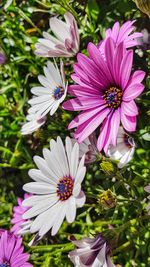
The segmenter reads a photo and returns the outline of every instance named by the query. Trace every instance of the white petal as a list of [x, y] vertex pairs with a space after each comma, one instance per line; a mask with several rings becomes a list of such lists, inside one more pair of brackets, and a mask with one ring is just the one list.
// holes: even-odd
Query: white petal
[[78, 143], [76, 143], [73, 148], [71, 153], [71, 157], [70, 170], [70, 174], [72, 178], [75, 178], [77, 171], [79, 160], [79, 147]]
[[56, 180], [52, 180], [49, 175], [48, 177], [43, 174], [40, 170], [36, 169], [30, 169], [28, 173], [29, 175], [34, 181], [39, 182], [44, 182], [54, 185], [56, 185]]
[[51, 233], [53, 237], [56, 233], [57, 233], [62, 224], [66, 214], [66, 206], [63, 202], [64, 205], [62, 205], [61, 211], [57, 216], [54, 222]]
[[75, 184], [80, 183], [81, 184], [85, 176], [86, 172], [86, 167], [81, 167], [83, 168], [78, 168], [78, 169], [75, 179]]
[[56, 187], [51, 185], [47, 183], [37, 182], [32, 182], [25, 184], [23, 187], [24, 190], [31, 193], [36, 194], [45, 194], [56, 193]]
[[74, 197], [78, 196], [81, 190], [81, 184], [77, 183], [79, 184], [74, 185], [73, 194]]
[[70, 223], [71, 223], [75, 220], [76, 214], [76, 201], [74, 197], [72, 196], [67, 200], [66, 204], [67, 202], [66, 217], [67, 221]]
[[64, 42], [65, 39], [70, 39], [70, 37], [69, 28], [67, 24], [60, 20], [55, 17], [54, 17], [50, 19], [50, 27], [53, 32], [58, 39]]
[[55, 113], [58, 108], [60, 103], [58, 102], [60, 101], [56, 101], [51, 109], [50, 114], [51, 116]]
[[45, 200], [41, 200], [43, 201], [39, 203], [39, 202], [24, 213], [22, 217], [24, 218], [22, 219], [29, 219], [38, 215], [39, 214], [40, 214], [49, 209], [56, 204], [58, 200], [57, 199], [56, 197], [50, 197]]
[[86, 200], [86, 197], [83, 191], [81, 191], [79, 195], [76, 199], [76, 203], [77, 207], [83, 207], [84, 204]]

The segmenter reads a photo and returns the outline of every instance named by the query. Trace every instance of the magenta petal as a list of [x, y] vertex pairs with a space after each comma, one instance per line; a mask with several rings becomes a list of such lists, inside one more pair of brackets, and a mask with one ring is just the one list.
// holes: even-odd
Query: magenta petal
[[110, 120], [112, 115], [112, 111], [107, 117], [104, 122], [102, 126], [102, 128], [100, 132], [100, 134], [97, 141], [97, 147], [100, 152], [103, 148], [104, 148], [107, 143], [108, 143], [109, 146], [110, 138]]
[[76, 119], [72, 120], [68, 127], [69, 129], [74, 128], [82, 124], [94, 116], [106, 107], [106, 105], [102, 105], [102, 106], [96, 108], [90, 109], [92, 110], [85, 111], [80, 114], [76, 117], [74, 118]]
[[136, 129], [136, 116], [131, 117], [124, 114], [123, 110], [121, 110], [121, 120], [122, 124], [125, 129], [126, 130], [130, 132], [134, 132]]
[[134, 99], [140, 95], [143, 91], [144, 89], [144, 85], [142, 84], [135, 84], [133, 85], [132, 85], [128, 87], [127, 88], [124, 92], [123, 96], [123, 100], [126, 101], [130, 101]]
[[102, 77], [97, 67], [93, 62], [93, 61], [84, 55], [80, 53], [77, 56], [78, 62], [82, 69], [84, 69], [84, 70], [87, 74], [89, 78], [90, 79], [94, 81], [101, 86], [104, 85], [102, 86], [107, 86], [108, 84], [109, 83], [105, 81], [105, 76], [103, 75]]
[[142, 82], [144, 78], [146, 73], [143, 71], [141, 71], [137, 70], [139, 71], [135, 71], [131, 77], [127, 86], [129, 86], [140, 83]]
[[62, 107], [67, 110], [77, 110], [75, 111], [81, 110], [85, 110], [89, 109], [94, 106], [95, 107], [97, 107], [103, 104], [104, 104], [104, 100], [101, 99], [100, 96], [98, 97], [89, 98], [87, 97], [88, 98], [82, 97], [82, 98], [80, 97], [79, 99], [77, 98], [69, 100], [63, 103]]
[[98, 66], [100, 74], [102, 75], [104, 80], [105, 80], [105, 83], [109, 82], [110, 84], [112, 81], [112, 77], [108, 68], [108, 67], [100, 53], [99, 49], [92, 43], [89, 43], [88, 46], [88, 52], [90, 56], [96, 64]]
[[93, 97], [94, 95], [98, 95], [98, 96], [100, 95], [100, 91], [97, 89], [91, 87], [89, 88], [90, 87], [85, 87], [78, 85], [70, 85], [68, 88], [68, 93], [73, 96], [84, 97], [88, 96], [89, 97]]
[[129, 80], [131, 72], [133, 59], [133, 51], [131, 50], [129, 51], [127, 51], [127, 52], [123, 58], [120, 69], [121, 85], [122, 89], [126, 89], [125, 88]]
[[76, 132], [74, 136], [75, 136], [76, 140], [77, 138], [79, 142], [80, 143], [88, 137], [91, 133], [95, 131], [95, 130], [103, 121], [109, 113], [110, 111], [109, 109], [105, 109], [105, 110], [98, 113], [90, 119], [84, 123], [82, 124], [78, 127]]
[[114, 42], [117, 43], [118, 36], [119, 34], [120, 26], [119, 22], [116, 22], [113, 27], [112, 30], [112, 34]]
[[112, 78], [114, 76], [113, 73], [114, 58], [115, 46], [113, 39], [109, 38], [106, 40], [105, 49], [105, 55], [106, 59], [110, 72], [112, 74]]
[[[116, 146], [117, 141], [117, 137], [120, 124], [120, 116], [121, 118], [120, 113], [120, 108], [118, 108], [113, 114], [111, 120], [111, 139], [113, 146]], [[107, 147], [106, 150], [108, 149]]]
[[115, 51], [114, 58], [115, 58], [114, 63], [113, 70], [114, 74], [114, 78], [116, 85], [120, 86], [121, 84], [120, 69], [121, 64], [123, 56], [126, 52], [123, 42], [121, 43], [120, 43]]
[[130, 116], [134, 116], [138, 115], [138, 109], [134, 101], [133, 100], [129, 102], [122, 102], [121, 107], [121, 108], [125, 114], [125, 115]]

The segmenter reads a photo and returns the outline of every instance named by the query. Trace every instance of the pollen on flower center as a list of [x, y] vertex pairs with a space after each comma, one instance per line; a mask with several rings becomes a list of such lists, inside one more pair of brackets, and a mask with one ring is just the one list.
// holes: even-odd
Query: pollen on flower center
[[61, 86], [59, 86], [55, 88], [53, 94], [54, 98], [57, 100], [59, 100], [64, 94], [64, 88]]
[[107, 90], [106, 90], [103, 96], [104, 99], [108, 107], [115, 108], [115, 109], [119, 107], [121, 103], [122, 97], [122, 91], [120, 88], [112, 87], [111, 87]]
[[61, 179], [57, 185], [57, 194], [59, 197], [61, 201], [67, 200], [72, 194], [74, 183], [72, 178], [70, 177], [65, 177]]

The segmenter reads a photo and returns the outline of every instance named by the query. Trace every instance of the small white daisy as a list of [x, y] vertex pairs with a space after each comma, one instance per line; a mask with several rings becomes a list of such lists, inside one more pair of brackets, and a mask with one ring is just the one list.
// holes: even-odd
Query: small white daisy
[[46, 115], [50, 112], [51, 117], [54, 113], [55, 113], [59, 106], [61, 102], [65, 99], [67, 91], [67, 86], [65, 83], [65, 78], [63, 62], [60, 63], [60, 72], [59, 70], [56, 63], [54, 64], [49, 61], [48, 61], [46, 66], [44, 68], [44, 72], [45, 76], [41, 75], [38, 76], [39, 81], [41, 84], [41, 86], [33, 87], [31, 90], [34, 96], [28, 102], [31, 106], [28, 111], [27, 120], [29, 121], [22, 127], [21, 132], [23, 135], [32, 133], [44, 124], [46, 120]]
[[79, 158], [79, 147], [78, 143], [72, 144], [71, 139], [67, 136], [65, 143], [65, 148], [60, 137], [58, 137], [57, 141], [51, 140], [50, 143], [50, 150], [46, 148], [43, 149], [43, 153], [44, 159], [38, 156], [34, 156], [34, 160], [38, 168], [39, 169], [33, 169], [29, 171], [30, 177], [35, 181], [24, 185], [23, 189], [29, 193], [36, 194], [23, 201], [23, 205], [31, 207], [31, 208], [23, 214], [23, 219], [33, 219], [33, 222], [31, 226], [30, 231], [32, 233], [38, 232], [38, 235], [41, 237], [47, 233], [52, 228], [51, 234], [54, 235], [57, 233], [65, 217], [70, 224], [75, 220], [77, 207], [82, 207], [85, 202], [85, 195], [81, 189], [81, 184], [84, 178], [86, 171], [84, 164], [84, 160], [85, 156], [84, 155], [80, 161]]
[[119, 162], [118, 165], [119, 168], [123, 168], [128, 162], [132, 160], [135, 149], [135, 143], [133, 138], [126, 133], [122, 127], [120, 127], [119, 130], [117, 140], [117, 144], [115, 148], [113, 145], [110, 145], [109, 149], [108, 150], [108, 155], [111, 159], [120, 161]]
[[80, 43], [78, 29], [76, 21], [72, 14], [70, 12], [66, 12], [64, 15], [66, 22], [66, 23], [56, 17], [51, 18], [50, 21], [50, 28], [55, 36], [55, 37], [47, 32], [43, 32], [43, 37], [45, 38], [40, 38], [39, 37], [38, 42], [35, 46], [36, 47], [35, 54], [42, 57], [71, 57], [75, 55], [79, 50], [79, 41]]

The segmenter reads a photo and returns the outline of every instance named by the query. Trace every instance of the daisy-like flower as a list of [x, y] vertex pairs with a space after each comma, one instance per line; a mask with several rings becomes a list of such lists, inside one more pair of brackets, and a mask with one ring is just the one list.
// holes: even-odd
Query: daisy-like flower
[[0, 267], [32, 267], [32, 266], [29, 262], [28, 264], [29, 254], [23, 252], [24, 248], [22, 244], [22, 239], [19, 237], [15, 236], [15, 235], [8, 232], [9, 231], [3, 231], [0, 238]]
[[[143, 189], [150, 194], [150, 184]], [[150, 201], [147, 206], [148, 215], [150, 215]], [[150, 199], [150, 195], [149, 194], [148, 199]]]
[[[28, 207], [23, 207], [22, 203], [23, 201], [23, 199], [22, 198], [18, 198], [18, 206], [14, 206], [13, 211], [13, 217], [11, 221], [11, 222], [13, 225], [12, 229], [11, 227], [11, 232], [12, 232], [17, 235], [21, 235], [26, 233], [29, 232], [28, 230], [31, 223], [31, 221], [29, 220], [24, 220], [22, 217], [22, 216], [25, 212], [26, 211], [30, 208]], [[30, 194], [25, 193], [24, 195], [24, 199], [26, 199], [30, 197], [32, 195]]]
[[32, 133], [44, 124], [46, 120], [46, 115], [50, 112], [51, 117], [54, 113], [55, 113], [59, 106], [61, 102], [65, 99], [67, 91], [67, 85], [65, 84], [65, 80], [64, 67], [62, 62], [61, 61], [60, 68], [60, 72], [56, 64], [52, 64], [49, 60], [44, 68], [44, 72], [45, 76], [41, 75], [38, 76], [39, 81], [41, 84], [41, 86], [33, 87], [31, 90], [34, 96], [28, 102], [31, 106], [28, 111], [27, 120], [29, 121], [22, 127], [21, 132], [24, 135]]
[[77, 247], [76, 249], [69, 253], [69, 257], [70, 259], [73, 263], [75, 267], [115, 267], [110, 258], [110, 255], [111, 251], [108, 244], [102, 236], [101, 233], [94, 238], [84, 238], [81, 240], [76, 240], [72, 235], [71, 240]]
[[[79, 145], [79, 157], [82, 158], [82, 157], [85, 153], [85, 164], [87, 164], [95, 162], [97, 158], [98, 154], [100, 154], [98, 150], [97, 151], [97, 147], [96, 145], [97, 141], [95, 133], [92, 134], [81, 143]], [[72, 139], [73, 144], [75, 144], [76, 140], [74, 139]]]
[[120, 26], [119, 22], [116, 22], [112, 28], [111, 30], [110, 28], [106, 30], [106, 34], [105, 39], [100, 42], [98, 46], [102, 54], [104, 54], [105, 45], [106, 43], [106, 41], [110, 36], [113, 40], [115, 45], [117, 46], [122, 42], [124, 42], [125, 47], [128, 48], [133, 47], [139, 45], [140, 45], [140, 39], [143, 35], [142, 33], [138, 32], [133, 32], [135, 29], [136, 28], [132, 25], [135, 23], [135, 19], [134, 21], [128, 21], [124, 23], [120, 28]]
[[56, 17], [51, 18], [50, 21], [50, 28], [56, 37], [53, 36], [47, 32], [43, 32], [43, 38], [38, 39], [38, 43], [34, 46], [36, 47], [35, 54], [39, 56], [46, 57], [71, 57], [75, 55], [79, 50], [79, 42], [80, 42], [79, 38], [79, 34], [77, 24], [75, 19], [71, 13], [68, 12], [64, 14], [64, 15], [66, 22], [66, 23]]
[[26, 135], [31, 134], [38, 129], [43, 125], [45, 124], [46, 120], [46, 116], [42, 117], [36, 114], [36, 113], [33, 113], [29, 114], [26, 116], [27, 122], [23, 125], [21, 129], [21, 133], [22, 135]]
[[109, 37], [106, 42], [105, 49], [105, 61], [99, 50], [94, 44], [90, 43], [88, 45], [88, 51], [90, 58], [80, 53], [77, 55], [78, 62], [74, 66], [75, 74], [72, 75], [72, 78], [78, 85], [71, 85], [68, 90], [71, 95], [76, 98], [66, 101], [63, 105], [63, 107], [68, 110], [77, 111], [82, 111], [69, 125], [68, 129], [77, 128], [74, 136], [80, 144], [83, 141], [102, 124], [99, 136], [97, 142], [97, 147], [100, 152], [103, 148], [106, 153], [110, 144], [116, 147], [119, 127], [121, 122], [126, 131], [130, 132], [134, 132], [136, 128], [136, 117], [138, 114], [138, 110], [136, 105], [134, 99], [141, 94], [145, 87], [141, 83], [146, 73], [142, 71], [136, 71], [131, 75], [133, 56], [133, 51], [129, 50], [127, 51], [123, 42], [116, 47], [112, 38]]
[[122, 127], [120, 127], [118, 133], [117, 140], [117, 144], [115, 147], [112, 145], [111, 144], [108, 150], [108, 155], [111, 159], [120, 161], [119, 162], [118, 165], [119, 168], [123, 168], [126, 164], [132, 160], [135, 149], [135, 143], [133, 138], [126, 133]]
[[34, 218], [29, 232], [33, 233], [37, 232], [41, 238], [44, 235], [52, 228], [51, 235], [55, 235], [58, 231], [65, 217], [70, 224], [75, 220], [77, 207], [82, 207], [85, 202], [85, 196], [81, 188], [81, 184], [84, 178], [86, 172], [86, 168], [84, 166], [84, 155], [80, 161], [79, 158], [79, 146], [77, 142], [73, 147], [70, 137], [67, 137], [65, 143], [65, 148], [60, 137], [58, 137], [57, 141], [51, 140], [50, 143], [50, 150], [44, 148], [43, 153], [44, 159], [38, 156], [34, 156], [34, 160], [39, 169], [33, 169], [29, 171], [29, 175], [35, 182], [28, 183], [23, 187], [25, 191], [29, 192], [36, 195], [30, 197], [23, 201], [23, 205], [31, 207], [31, 208], [23, 214], [23, 219], [27, 219]]

